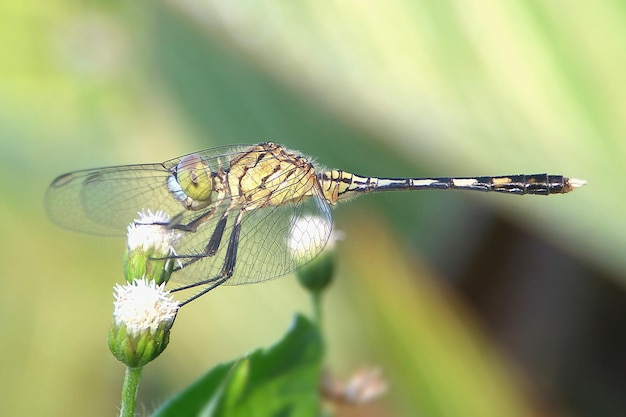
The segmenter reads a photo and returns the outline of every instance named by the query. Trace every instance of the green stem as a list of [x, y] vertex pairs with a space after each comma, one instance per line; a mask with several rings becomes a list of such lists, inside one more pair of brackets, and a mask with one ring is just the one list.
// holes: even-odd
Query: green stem
[[322, 320], [322, 291], [311, 291], [313, 310], [313, 319], [319, 330], [321, 330]]
[[137, 394], [140, 379], [143, 367], [134, 368], [126, 367], [126, 369], [122, 391], [122, 395], [121, 406], [119, 416], [122, 417], [134, 417], [135, 415]]

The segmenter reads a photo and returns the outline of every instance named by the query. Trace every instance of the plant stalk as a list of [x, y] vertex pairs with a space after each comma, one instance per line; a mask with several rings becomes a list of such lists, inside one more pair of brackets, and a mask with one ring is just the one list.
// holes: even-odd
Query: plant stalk
[[143, 367], [132, 368], [126, 367], [122, 392], [121, 404], [119, 416], [122, 417], [135, 417], [137, 395], [139, 383]]

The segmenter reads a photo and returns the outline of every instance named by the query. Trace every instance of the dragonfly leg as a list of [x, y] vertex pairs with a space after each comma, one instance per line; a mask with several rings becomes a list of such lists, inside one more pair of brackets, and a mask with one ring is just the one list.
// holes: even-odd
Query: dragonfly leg
[[215, 214], [217, 207], [214, 207], [209, 210], [189, 222], [188, 224], [183, 224], [178, 221], [182, 218], [182, 213], [174, 217], [167, 225], [169, 228], [186, 232], [196, 232], [200, 224], [209, 219]]
[[184, 255], [176, 255], [168, 257], [170, 259], [187, 259], [187, 261], [181, 264], [173, 270], [176, 271], [182, 269], [204, 258], [214, 256], [219, 248], [227, 222], [227, 212], [225, 212], [221, 219], [218, 222], [213, 232], [209, 241], [202, 254]]
[[225, 212], [218, 222], [206, 247], [205, 248], [205, 255], [209, 257], [215, 255], [215, 254], [219, 248], [225, 227], [227, 223], [227, 212]]
[[[212, 284], [205, 288], [203, 290], [180, 303], [179, 308], [191, 302], [212, 290], [227, 281], [231, 276], [225, 276], [223, 277], [219, 277], [219, 279], [214, 278], [215, 281], [212, 282]], [[171, 291], [173, 292], [187, 288], [185, 287], [181, 287]], [[198, 283], [197, 285], [202, 285], [203, 284]], [[196, 285], [195, 283], [192, 287]]]
[[235, 268], [241, 228], [241, 221], [244, 211], [240, 211], [237, 217], [230, 236], [223, 266], [219, 274], [215, 277], [200, 281], [171, 290], [171, 292], [176, 292], [200, 286], [209, 285], [198, 293], [194, 295], [180, 304], [181, 307], [186, 304], [196, 299], [222, 284], [232, 277]]
[[205, 221], [210, 219], [215, 213], [217, 207], [213, 207], [212, 209], [206, 212], [201, 214], [197, 217], [186, 224], [180, 223], [183, 217], [183, 213], [179, 213], [175, 216], [168, 222], [155, 222], [151, 224], [159, 226], [163, 226], [169, 230], [180, 230], [184, 232], [195, 233], [200, 225]]

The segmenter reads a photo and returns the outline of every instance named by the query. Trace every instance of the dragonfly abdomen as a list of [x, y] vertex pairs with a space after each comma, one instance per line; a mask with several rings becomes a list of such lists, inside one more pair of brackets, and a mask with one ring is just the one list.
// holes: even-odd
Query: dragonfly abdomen
[[545, 195], [556, 194], [565, 194], [585, 184], [584, 180], [570, 179], [561, 175], [537, 174], [528, 175], [524, 174], [499, 176], [491, 176], [456, 178], [452, 177], [432, 178], [387, 178], [365, 177], [353, 174], [340, 170], [331, 170], [323, 173], [318, 176], [324, 195], [329, 203], [334, 204], [339, 200], [362, 193], [374, 191], [418, 190], [431, 189], [456, 189], [489, 192], [497, 192], [522, 195], [529, 194]]
[[[408, 189], [452, 189], [471, 190], [487, 192], [497, 192], [522, 195], [529, 194], [544, 195], [568, 193], [578, 186], [585, 185], [580, 180], [570, 179], [561, 175], [539, 174], [517, 174], [519, 175], [487, 176], [467, 178], [455, 178], [449, 177], [429, 179], [409, 179], [410, 184]], [[384, 183], [385, 180], [378, 181]], [[392, 183], [389, 184], [393, 187]]]

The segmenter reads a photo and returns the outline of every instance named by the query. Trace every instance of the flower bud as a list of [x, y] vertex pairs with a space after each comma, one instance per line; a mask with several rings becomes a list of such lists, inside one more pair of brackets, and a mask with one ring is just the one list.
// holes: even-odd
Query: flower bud
[[175, 263], [171, 258], [175, 253], [174, 246], [182, 236], [181, 232], [167, 226], [170, 220], [169, 216], [164, 212], [160, 210], [155, 213], [148, 211], [139, 212], [139, 218], [129, 225], [127, 229], [127, 248], [124, 258], [124, 268], [126, 280], [129, 282], [136, 277], [145, 277], [154, 281], [158, 284], [167, 282], [174, 268]]
[[[332, 224], [329, 220], [315, 216], [302, 216], [294, 219], [290, 230], [289, 245], [292, 255], [300, 266], [296, 272], [299, 281], [308, 291], [316, 293], [323, 291], [332, 281], [335, 268], [335, 244], [338, 236], [332, 232]], [[312, 255], [318, 252], [320, 247], [324, 247], [320, 254], [311, 260]]]
[[115, 289], [114, 315], [113, 325], [109, 333], [109, 347], [114, 356], [128, 367], [133, 368], [140, 367], [151, 361], [160, 355], [166, 347], [169, 341], [170, 331], [180, 305], [164, 289], [164, 284], [157, 285], [153, 280], [141, 279], [122, 285], [116, 285]]

